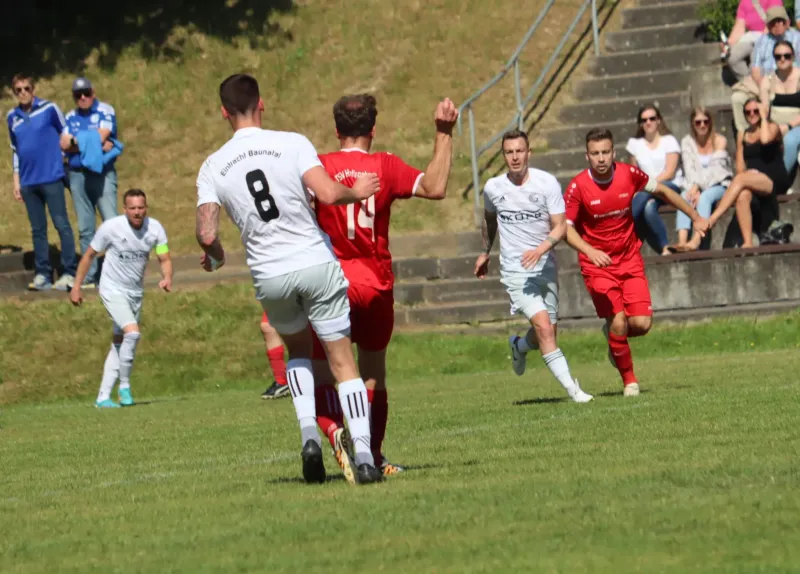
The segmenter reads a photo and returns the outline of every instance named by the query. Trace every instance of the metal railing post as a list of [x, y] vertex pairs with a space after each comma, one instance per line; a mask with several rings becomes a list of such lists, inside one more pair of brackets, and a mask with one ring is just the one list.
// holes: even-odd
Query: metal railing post
[[519, 58], [514, 63], [514, 70], [515, 92], [518, 121], [518, 129], [522, 132], [524, 122], [520, 79]]
[[599, 32], [597, 12], [597, 4], [596, 0], [591, 0], [591, 8], [592, 26], [593, 36], [594, 52], [595, 56], [599, 56], [600, 52], [599, 36]]
[[480, 200], [480, 183], [477, 152], [474, 115], [472, 105], [467, 108], [468, 113], [471, 156], [473, 182], [474, 212], [475, 223], [478, 227], [481, 221], [480, 214], [481, 209]]

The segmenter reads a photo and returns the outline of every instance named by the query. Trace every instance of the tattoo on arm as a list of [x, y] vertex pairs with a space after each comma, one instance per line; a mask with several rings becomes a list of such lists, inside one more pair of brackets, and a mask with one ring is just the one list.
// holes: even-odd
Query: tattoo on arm
[[488, 254], [490, 252], [496, 236], [498, 226], [496, 214], [492, 213], [486, 212], [482, 224], [482, 236], [484, 252]]
[[218, 232], [220, 206], [213, 203], [207, 203], [197, 207], [196, 222], [196, 237], [201, 246], [208, 246], [216, 240]]

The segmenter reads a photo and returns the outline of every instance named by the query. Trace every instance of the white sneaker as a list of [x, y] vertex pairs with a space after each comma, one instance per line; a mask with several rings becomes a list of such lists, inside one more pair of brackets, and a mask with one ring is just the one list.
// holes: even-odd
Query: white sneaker
[[638, 383], [631, 383], [624, 386], [623, 395], [625, 397], [634, 397], [640, 395], [640, 389]]
[[581, 389], [577, 380], [575, 380], [576, 390], [571, 396], [571, 398], [574, 402], [581, 403], [585, 403], [589, 402], [593, 400], [593, 396], [585, 392]]
[[512, 366], [514, 371], [517, 376], [520, 376], [524, 374], [526, 367], [526, 354], [519, 351], [516, 344], [520, 337], [515, 335], [509, 338], [509, 343], [512, 359]]
[[[602, 332], [607, 342], [609, 341], [609, 324], [605, 322], [602, 328]], [[613, 353], [609, 345], [608, 353], [608, 357], [609, 361], [614, 368], [617, 368], [616, 363], [614, 359]]]
[[53, 284], [52, 289], [60, 291], [70, 291], [74, 284], [74, 276], [67, 274], [65, 274], [60, 276], [58, 280]]

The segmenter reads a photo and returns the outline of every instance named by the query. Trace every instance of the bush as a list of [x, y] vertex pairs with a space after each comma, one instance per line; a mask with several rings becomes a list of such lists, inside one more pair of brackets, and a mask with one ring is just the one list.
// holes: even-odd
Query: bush
[[[738, 6], [740, 0], [716, 0], [700, 4], [698, 12], [698, 18], [707, 26], [706, 41], [718, 41], [720, 32], [724, 32], [728, 36], [733, 27]], [[784, 5], [791, 20], [794, 18], [794, 6], [795, 0], [785, 0]], [[747, 2], [752, 0], [741, 0]]]

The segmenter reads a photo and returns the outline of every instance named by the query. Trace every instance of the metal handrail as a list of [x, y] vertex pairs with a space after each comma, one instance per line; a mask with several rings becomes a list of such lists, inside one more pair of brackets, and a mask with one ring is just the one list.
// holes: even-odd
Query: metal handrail
[[[482, 87], [463, 102], [459, 108], [458, 127], [459, 135], [462, 130], [461, 119], [466, 109], [469, 125], [470, 147], [473, 181], [474, 208], [477, 225], [482, 220], [482, 211], [480, 201], [480, 179], [478, 163], [480, 156], [496, 144], [505, 132], [515, 127], [523, 131], [525, 110], [532, 100], [584, 14], [587, 8], [591, 6], [591, 15], [594, 51], [595, 55], [599, 55], [599, 32], [597, 18], [597, 0], [584, 0], [576, 16], [564, 34], [531, 88], [523, 100], [522, 96], [519, 66], [521, 53], [536, 31], [546, 15], [556, 0], [548, 0], [514, 52], [501, 71]], [[473, 104], [504, 77], [512, 68], [514, 72], [516, 111], [512, 121], [495, 134], [485, 143], [478, 148], [476, 140]]]

